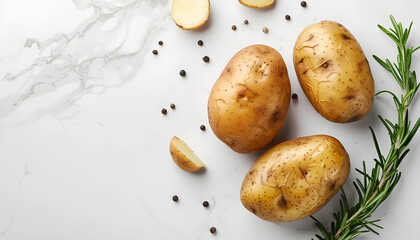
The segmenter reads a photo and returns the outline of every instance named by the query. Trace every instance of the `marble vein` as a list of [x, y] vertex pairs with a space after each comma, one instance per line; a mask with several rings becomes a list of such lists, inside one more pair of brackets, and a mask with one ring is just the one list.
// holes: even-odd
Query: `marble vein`
[[[72, 0], [80, 10], [91, 8], [95, 11], [92, 16], [81, 23], [71, 33], [57, 34], [44, 41], [33, 38], [28, 38], [23, 48], [37, 51], [37, 56], [33, 59], [31, 64], [14, 73], [7, 72], [0, 82], [0, 127], [11, 126], [35, 121], [47, 115], [65, 118], [77, 115], [77, 110], [70, 111], [77, 101], [87, 94], [102, 94], [108, 89], [114, 87], [120, 87], [127, 83], [140, 68], [145, 55], [145, 48], [155, 35], [165, 29], [169, 20], [170, 6], [170, 0], [131, 0], [127, 1], [111, 0], [106, 1]], [[1, 89], [10, 89], [11, 85], [15, 86], [16, 91], [10, 92]], [[18, 110], [20, 114], [13, 114]]]

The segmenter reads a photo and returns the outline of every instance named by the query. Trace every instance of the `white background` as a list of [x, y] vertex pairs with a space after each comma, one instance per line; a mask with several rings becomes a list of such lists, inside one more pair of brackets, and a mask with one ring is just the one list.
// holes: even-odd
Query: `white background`
[[[261, 220], [249, 212], [241, 205], [239, 194], [241, 183], [248, 170], [263, 151], [245, 155], [235, 153], [214, 136], [207, 121], [207, 100], [211, 88], [229, 59], [243, 47], [257, 43], [270, 45], [282, 54], [288, 68], [292, 91], [299, 95], [299, 102], [291, 102], [286, 124], [275, 142], [316, 134], [329, 134], [341, 140], [351, 158], [352, 170], [345, 187], [353, 201], [355, 196], [350, 182], [358, 175], [354, 170], [365, 160], [370, 168], [376, 156], [372, 139], [368, 130], [369, 125], [375, 129], [384, 153], [389, 146], [387, 134], [376, 115], [380, 114], [395, 121], [396, 112], [391, 99], [383, 94], [376, 98], [373, 108], [366, 118], [355, 123], [339, 124], [329, 122], [316, 113], [302, 92], [293, 69], [292, 52], [295, 40], [304, 27], [325, 19], [339, 21], [351, 31], [364, 49], [374, 75], [377, 92], [385, 89], [398, 92], [398, 87], [391, 76], [374, 61], [372, 54], [394, 59], [396, 55], [395, 45], [377, 28], [377, 24], [390, 26], [389, 15], [392, 14], [406, 25], [414, 21], [410, 44], [420, 45], [420, 20], [418, 16], [419, 2], [412, 0], [346, 0], [307, 0], [308, 8], [302, 8], [298, 0], [281, 0], [268, 9], [253, 9], [242, 6], [235, 0], [212, 0], [210, 20], [202, 29], [195, 31], [182, 31], [168, 17], [142, 40], [146, 45], [138, 54], [140, 61], [128, 60], [136, 71], [120, 84], [111, 85], [101, 94], [82, 94], [68, 105], [55, 105], [39, 113], [32, 111], [39, 104], [49, 105], [49, 98], [26, 106], [22, 104], [6, 115], [1, 112], [7, 104], [6, 98], [21, 88], [10, 87], [11, 81], [0, 80], [0, 239], [61, 239], [244, 239], [285, 239], [292, 240], [311, 239], [317, 231], [311, 218], [290, 223], [276, 224]], [[30, 65], [37, 55], [36, 48], [22, 49], [27, 38], [36, 38], [42, 43], [60, 33], [71, 33], [95, 12], [86, 0], [86, 9], [79, 9], [69, 0], [0, 0], [0, 78], [7, 73], [15, 74]], [[371, 219], [380, 218], [383, 229], [380, 236], [368, 233], [357, 239], [420, 239], [418, 232], [420, 211], [417, 172], [420, 168], [419, 135], [411, 143], [412, 150], [401, 165], [402, 179], [388, 200], [381, 205]], [[206, 170], [198, 174], [185, 173], [174, 165], [168, 151], [169, 142], [173, 135], [183, 138], [206, 164]], [[328, 225], [338, 205], [337, 196], [315, 215]], [[420, 103], [415, 103], [410, 112], [412, 119], [420, 117]], [[141, 32], [150, 23], [131, 26], [130, 32]], [[169, 13], [168, 5], [152, 4], [153, 8]], [[180, 69], [187, 70], [187, 78], [181, 78], [178, 74]], [[417, 54], [411, 67], [420, 69]], [[201, 204], [205, 199], [211, 203], [209, 209], [203, 208]], [[181, 200], [175, 204], [170, 198], [176, 193]], [[217, 227], [217, 234], [213, 235], [208, 231], [211, 226]], [[207, 54], [211, 60], [206, 64], [200, 59]], [[165, 117], [159, 111], [164, 107], [169, 110]], [[269, 27], [269, 34], [264, 34], [261, 27]], [[195, 43], [201, 38], [205, 45], [201, 47]], [[199, 128], [203, 123], [208, 129], [203, 133]], [[151, 54], [152, 48], [159, 51], [157, 57]], [[170, 102], [176, 104], [176, 111], [169, 108]], [[103, 73], [106, 77], [111, 69], [105, 67]], [[44, 97], [42, 93], [36, 98], [25, 99], [31, 101]], [[291, 15], [291, 22], [284, 19], [286, 14]], [[230, 30], [233, 24], [237, 25], [237, 31]], [[244, 19], [249, 19], [249, 25], [242, 24]], [[155, 17], [144, 13], [144, 19]], [[165, 43], [162, 47], [157, 44], [160, 39]], [[87, 40], [82, 35], [79, 44]], [[26, 83], [33, 81], [28, 77]], [[57, 90], [52, 95], [61, 93]]]

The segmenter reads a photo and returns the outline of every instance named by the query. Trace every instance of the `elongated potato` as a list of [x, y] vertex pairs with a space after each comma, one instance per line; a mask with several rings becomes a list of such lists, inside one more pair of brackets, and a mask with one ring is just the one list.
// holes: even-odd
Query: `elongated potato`
[[336, 139], [330, 136], [324, 135], [316, 135], [314, 136], [304, 137], [281, 143], [273, 147], [261, 156], [249, 171], [243, 182], [241, 190], [241, 201], [246, 208], [257, 216], [265, 220], [276, 222], [287, 222], [297, 220], [312, 215], [326, 204], [337, 192], [345, 182], [349, 174], [350, 166], [349, 156], [340, 142]]
[[337, 22], [329, 21], [323, 21], [308, 27], [302, 31], [297, 40], [295, 45], [293, 58], [295, 70], [302, 88], [304, 92], [315, 109], [325, 118], [331, 121], [341, 123], [356, 121], [361, 119], [367, 115], [373, 103], [374, 97], [374, 82], [368, 62], [359, 44], [353, 35], [343, 26]]
[[280, 54], [273, 48], [263, 45], [254, 45], [245, 48], [238, 52], [228, 63], [213, 87], [210, 94], [208, 102], [208, 116], [210, 125], [216, 136], [235, 151], [241, 153], [246, 153], [262, 149], [272, 142], [278, 134], [285, 121], [290, 102], [290, 83], [286, 66]]

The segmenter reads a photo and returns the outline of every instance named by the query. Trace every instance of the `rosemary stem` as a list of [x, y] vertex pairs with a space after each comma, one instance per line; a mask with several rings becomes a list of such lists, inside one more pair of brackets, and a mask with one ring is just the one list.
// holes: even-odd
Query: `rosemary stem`
[[[382, 189], [386, 181], [386, 177], [392, 169], [394, 167], [392, 166], [393, 165], [389, 166], [385, 173], [382, 175], [380, 183], [378, 188], [372, 195], [367, 202], [367, 204], [375, 198], [380, 190]], [[347, 224], [353, 220], [357, 217], [363, 212], [364, 208], [361, 207], [360, 209], [347, 220], [346, 223]], [[341, 227], [337, 232], [335, 236], [337, 239], [341, 234], [342, 232]]]

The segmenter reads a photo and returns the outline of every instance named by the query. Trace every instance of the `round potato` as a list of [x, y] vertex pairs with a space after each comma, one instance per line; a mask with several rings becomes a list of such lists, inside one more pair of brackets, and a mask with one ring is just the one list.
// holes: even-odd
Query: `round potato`
[[273, 48], [263, 45], [254, 45], [245, 48], [238, 52], [229, 62], [224, 69], [211, 91], [208, 102], [208, 117], [211, 128], [217, 137], [235, 151], [241, 153], [246, 153], [255, 151], [264, 148], [272, 142], [278, 134], [284, 124], [290, 103], [290, 83], [286, 66], [281, 55]]
[[368, 62], [361, 47], [353, 35], [342, 25], [333, 21], [323, 21], [308, 27], [302, 31], [295, 44], [293, 57], [295, 70], [301, 86], [304, 92], [315, 109], [319, 113], [325, 118], [331, 121], [341, 123], [356, 121], [361, 119], [367, 115], [374, 101], [374, 82]]
[[330, 136], [324, 135], [316, 135], [314, 136], [304, 137], [281, 143], [273, 147], [261, 156], [249, 171], [243, 182], [241, 190], [241, 201], [246, 208], [257, 216], [265, 220], [276, 222], [287, 222], [297, 220], [312, 215], [326, 204], [337, 192], [345, 182], [349, 174], [350, 166], [349, 156], [340, 142], [336, 139]]

